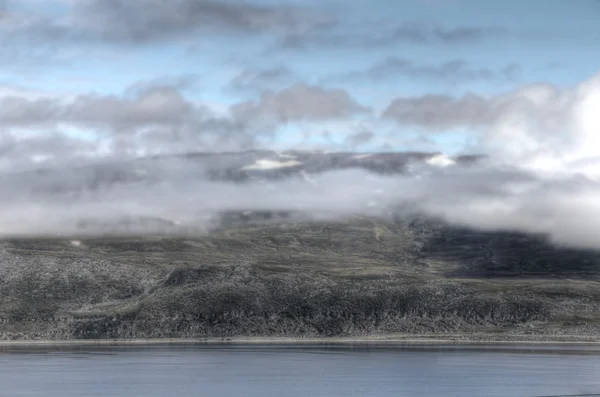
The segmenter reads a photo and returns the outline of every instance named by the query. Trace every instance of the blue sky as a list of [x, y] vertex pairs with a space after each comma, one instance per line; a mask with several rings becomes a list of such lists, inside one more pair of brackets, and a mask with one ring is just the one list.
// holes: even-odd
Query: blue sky
[[[472, 0], [309, 0], [227, 2], [197, 1], [202, 6], [196, 20], [189, 14], [189, 1], [175, 0], [169, 10], [159, 10], [155, 0], [131, 0], [124, 11], [109, 8], [120, 1], [7, 0], [0, 22], [0, 92], [40, 92], [65, 106], [65, 100], [92, 95], [132, 101], [130, 87], [141, 84], [167, 86], [195, 106], [209, 108], [217, 117], [232, 118], [230, 109], [241, 103], [255, 103], [254, 111], [271, 122], [252, 120], [258, 143], [280, 148], [332, 143], [339, 149], [348, 149], [348, 137], [367, 128], [374, 136], [355, 150], [437, 150], [460, 153], [472, 139], [469, 125], [425, 132], [422, 125], [380, 119], [381, 114], [395, 98], [440, 95], [456, 97], [471, 93], [489, 97], [537, 82], [560, 88], [571, 87], [595, 74], [600, 66], [600, 2], [593, 0], [476, 1]], [[364, 114], [336, 114], [329, 118], [306, 107], [297, 119], [272, 122], [274, 105], [263, 106], [261, 99], [268, 90], [275, 95], [299, 83], [325, 90], [342, 89], [357, 103], [371, 111]], [[53, 120], [52, 128], [87, 138], [108, 135], [97, 124], [78, 116], [74, 119]], [[14, 126], [0, 118], [0, 133], [16, 135], [49, 127], [34, 121]], [[233, 82], [263, 73], [266, 77], [245, 88], [235, 88]], [[190, 150], [211, 150], [203, 143], [189, 145]], [[112, 125], [110, 134], [118, 135], [122, 125]], [[277, 100], [301, 101], [291, 94]], [[134, 131], [137, 141], [146, 125]], [[195, 134], [186, 123], [186, 136]], [[249, 28], [234, 25], [247, 22]], [[203, 131], [213, 125], [202, 124]]]

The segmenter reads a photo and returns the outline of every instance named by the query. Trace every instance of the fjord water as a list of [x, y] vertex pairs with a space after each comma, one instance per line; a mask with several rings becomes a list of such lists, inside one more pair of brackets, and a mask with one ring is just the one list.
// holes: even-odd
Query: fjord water
[[58, 396], [62, 397], [111, 396], [177, 397], [198, 396], [244, 396], [248, 397], [313, 396], [462, 396], [549, 396], [600, 393], [600, 348], [596, 346], [441, 346], [368, 347], [246, 346], [171, 346], [108, 347], [0, 348], [0, 396]]

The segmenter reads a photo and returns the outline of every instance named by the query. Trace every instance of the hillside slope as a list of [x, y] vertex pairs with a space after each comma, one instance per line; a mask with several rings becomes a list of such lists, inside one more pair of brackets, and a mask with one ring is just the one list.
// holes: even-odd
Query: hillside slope
[[484, 335], [488, 338], [508, 338], [515, 334], [540, 339], [563, 335], [570, 338], [600, 337], [600, 257], [599, 253], [553, 248], [541, 238], [507, 233], [486, 233], [452, 227], [426, 218], [382, 219], [358, 216], [345, 221], [325, 222], [258, 217], [230, 216], [222, 227], [205, 236], [68, 238], [4, 240], [0, 245], [0, 339], [38, 339], [183, 338], [258, 336], [312, 337], [390, 335], [398, 333], [464, 335]]

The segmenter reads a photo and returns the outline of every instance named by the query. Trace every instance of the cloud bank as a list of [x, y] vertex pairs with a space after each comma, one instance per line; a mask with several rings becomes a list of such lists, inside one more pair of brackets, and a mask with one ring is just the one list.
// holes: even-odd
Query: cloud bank
[[[57, 133], [20, 138], [5, 132], [0, 142], [2, 164], [1, 235], [77, 233], [84, 220], [100, 229], [112, 221], [122, 224], [124, 219], [153, 219], [159, 224], [145, 228], [184, 225], [204, 231], [218, 212], [229, 210], [279, 210], [302, 211], [314, 216], [337, 217], [360, 213], [384, 214], [402, 204], [453, 223], [488, 230], [506, 230], [547, 235], [555, 243], [587, 248], [600, 248], [600, 223], [600, 97], [600, 74], [570, 89], [561, 89], [548, 85], [534, 85], [493, 97], [472, 95], [456, 98], [437, 96], [394, 99], [381, 116], [400, 124], [414, 124], [426, 130], [468, 126], [478, 133], [477, 149], [488, 157], [471, 168], [426, 166], [415, 176], [378, 176], [361, 170], [333, 171], [313, 175], [293, 176], [282, 180], [235, 183], [210, 179], [202, 173], [202, 164], [185, 157], [160, 157], [136, 171], [135, 151], [124, 154], [113, 146], [105, 146], [103, 155], [96, 145], [103, 139], [72, 138]], [[290, 119], [343, 117], [368, 111], [342, 90], [325, 90], [304, 85], [295, 85], [281, 92], [264, 94], [258, 100], [240, 104], [232, 109], [230, 119], [217, 119], [203, 107], [190, 103], [174, 89], [161, 88], [141, 91], [129, 98], [86, 96], [59, 103], [45, 98], [31, 99], [8, 96], [0, 99], [1, 122], [4, 127], [41, 126], [47, 128], [65, 123], [94, 126], [118, 142], [122, 135], [132, 134], [140, 139], [139, 130], [149, 126], [164, 132], [164, 140], [177, 140], [186, 127], [198, 131], [214, 122], [212, 130], [226, 126], [232, 131], [249, 120], [266, 119], [279, 123]], [[257, 155], [234, 154], [213, 157], [226, 169], [238, 170], [255, 161]], [[374, 138], [368, 130], [348, 138], [357, 144]], [[19, 167], [27, 157], [36, 158], [27, 171]], [[54, 152], [56, 162], [43, 156]], [[93, 181], [113, 181], [104, 185]], [[135, 149], [136, 139], [128, 141]]]

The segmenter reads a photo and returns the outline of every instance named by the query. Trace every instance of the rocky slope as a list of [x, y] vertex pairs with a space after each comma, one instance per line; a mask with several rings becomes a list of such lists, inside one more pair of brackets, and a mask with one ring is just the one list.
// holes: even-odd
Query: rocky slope
[[0, 245], [0, 338], [5, 340], [28, 339], [184, 338], [258, 336], [316, 337], [385, 335], [398, 333], [463, 335], [483, 333], [491, 338], [530, 335], [540, 339], [559, 335], [600, 338], [600, 253], [553, 248], [540, 237], [511, 234], [477, 232], [453, 227], [429, 219], [400, 217], [391, 220], [359, 216], [332, 223], [264, 215], [225, 214], [228, 221], [206, 236], [93, 238], [76, 239], [5, 239]]

